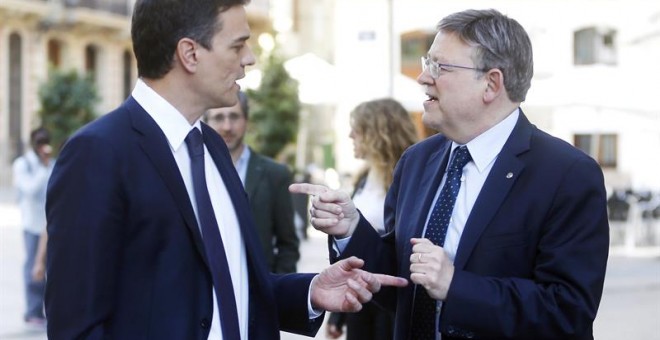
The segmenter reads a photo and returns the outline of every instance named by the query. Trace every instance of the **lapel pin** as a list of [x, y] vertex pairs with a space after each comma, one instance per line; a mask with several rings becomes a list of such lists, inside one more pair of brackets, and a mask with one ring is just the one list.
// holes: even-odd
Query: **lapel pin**
[[513, 173], [512, 172], [508, 172], [510, 173], [507, 173], [506, 177], [507, 179], [511, 179], [513, 177]]

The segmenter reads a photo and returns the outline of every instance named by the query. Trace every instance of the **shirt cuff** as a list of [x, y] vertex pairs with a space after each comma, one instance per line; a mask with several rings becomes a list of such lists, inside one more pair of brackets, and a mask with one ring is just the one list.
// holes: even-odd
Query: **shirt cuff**
[[308, 311], [309, 319], [312, 320], [317, 318], [322, 315], [324, 311], [322, 310], [314, 309], [311, 304], [311, 290], [313, 286], [314, 281], [318, 278], [319, 275], [316, 275], [312, 280], [309, 286], [308, 295]]
[[345, 250], [349, 242], [350, 242], [351, 236], [349, 236], [344, 238], [338, 239], [337, 237], [333, 237], [333, 249], [336, 253], [337, 257]]

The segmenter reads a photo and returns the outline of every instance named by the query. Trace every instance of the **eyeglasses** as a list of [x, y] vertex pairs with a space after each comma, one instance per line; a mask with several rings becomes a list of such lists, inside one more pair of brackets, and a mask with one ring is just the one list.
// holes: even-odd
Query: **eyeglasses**
[[211, 125], [218, 124], [224, 124], [225, 121], [227, 121], [231, 124], [233, 124], [244, 118], [244, 116], [237, 112], [230, 112], [229, 114], [225, 114], [221, 113], [211, 115], [207, 114], [206, 119], [207, 124]]
[[432, 61], [428, 56], [421, 56], [421, 63], [423, 71], [428, 71], [434, 79], [439, 77], [441, 71], [445, 70], [448, 68], [456, 68], [473, 70], [481, 72], [485, 72], [488, 70], [472, 67], [463, 66], [451, 64], [445, 64]]

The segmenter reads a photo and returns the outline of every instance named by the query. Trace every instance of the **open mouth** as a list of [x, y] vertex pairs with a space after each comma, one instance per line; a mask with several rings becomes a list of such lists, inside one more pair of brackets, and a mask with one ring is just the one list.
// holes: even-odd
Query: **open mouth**
[[427, 101], [437, 101], [438, 99], [437, 97], [427, 94]]

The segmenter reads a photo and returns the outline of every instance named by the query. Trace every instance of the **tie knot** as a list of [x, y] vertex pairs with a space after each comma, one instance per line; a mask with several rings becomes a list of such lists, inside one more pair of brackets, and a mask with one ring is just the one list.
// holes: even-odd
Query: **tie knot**
[[468, 146], [460, 146], [455, 149], [449, 168], [451, 170], [460, 170], [471, 160], [471, 156], [467, 147]]
[[193, 128], [186, 137], [185, 140], [190, 156], [196, 156], [203, 155], [203, 139], [201, 133], [197, 128]]

